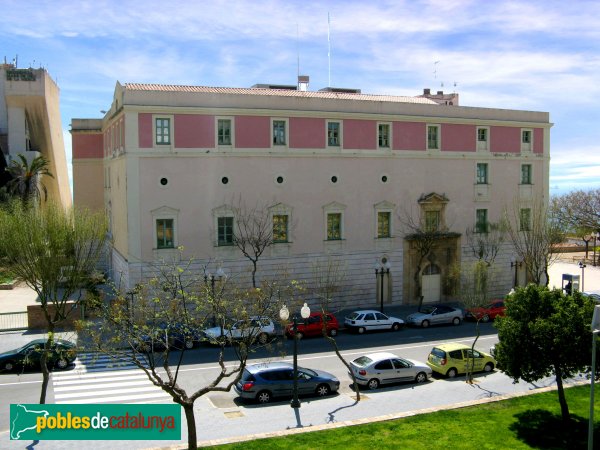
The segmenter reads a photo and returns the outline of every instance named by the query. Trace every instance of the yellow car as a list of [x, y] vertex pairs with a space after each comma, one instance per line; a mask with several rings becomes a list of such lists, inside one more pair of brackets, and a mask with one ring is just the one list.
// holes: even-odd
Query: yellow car
[[467, 373], [467, 364], [473, 364], [474, 359], [473, 373], [482, 371], [487, 372], [493, 371], [496, 365], [496, 361], [490, 354], [477, 350], [471, 350], [471, 347], [463, 344], [455, 343], [448, 343], [433, 347], [428, 357], [427, 365], [434, 371], [449, 378], [453, 378], [460, 374]]

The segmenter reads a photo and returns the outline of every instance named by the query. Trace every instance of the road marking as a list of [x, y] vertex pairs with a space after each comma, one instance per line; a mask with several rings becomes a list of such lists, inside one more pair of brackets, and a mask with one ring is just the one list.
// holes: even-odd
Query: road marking
[[37, 384], [44, 382], [41, 380], [37, 381], [26, 381], [20, 382], [4, 383], [0, 384], [0, 386], [8, 386], [15, 385], [28, 384], [39, 383]]

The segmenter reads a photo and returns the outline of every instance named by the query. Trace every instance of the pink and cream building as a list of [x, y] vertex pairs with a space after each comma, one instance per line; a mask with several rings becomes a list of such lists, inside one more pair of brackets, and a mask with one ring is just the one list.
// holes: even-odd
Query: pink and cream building
[[[550, 124], [549, 113], [459, 106], [457, 94], [429, 93], [414, 97], [363, 94], [358, 90], [328, 88], [321, 91], [308, 91], [303, 77], [298, 87], [257, 85], [251, 88], [225, 88], [117, 83], [112, 104], [103, 119], [72, 119], [74, 203], [106, 211], [110, 220], [112, 247], [109, 265], [111, 276], [128, 288], [145, 278], [151, 263], [178, 257], [177, 247], [184, 246], [183, 256], [197, 259], [199, 269], [206, 261], [217, 262], [229, 275], [248, 280], [250, 264], [231, 243], [236, 203], [267, 205], [272, 218], [275, 241], [259, 261], [258, 278], [282, 271], [310, 285], [316, 267], [324, 267], [329, 260], [340, 261], [344, 275], [343, 288], [336, 296], [337, 306], [375, 306], [379, 301], [374, 266], [384, 258], [391, 266], [384, 290], [386, 304], [406, 304], [418, 301], [414, 277], [418, 259], [406, 222], [410, 221], [449, 232], [423, 264], [418, 275], [426, 302], [452, 299], [446, 285], [452, 267], [473, 260], [466, 244], [465, 230], [501, 220], [503, 210], [517, 202], [525, 213], [534, 200], [548, 201]], [[492, 291], [500, 296], [513, 286], [515, 273], [510, 264], [512, 251], [505, 243], [496, 261], [500, 269]], [[525, 274], [516, 272], [519, 283]]]

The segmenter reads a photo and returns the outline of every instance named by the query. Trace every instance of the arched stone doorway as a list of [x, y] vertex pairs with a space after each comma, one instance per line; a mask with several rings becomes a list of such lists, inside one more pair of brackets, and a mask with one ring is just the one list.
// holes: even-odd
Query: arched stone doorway
[[438, 265], [432, 263], [426, 266], [422, 272], [422, 287], [423, 303], [433, 303], [441, 301], [441, 271]]

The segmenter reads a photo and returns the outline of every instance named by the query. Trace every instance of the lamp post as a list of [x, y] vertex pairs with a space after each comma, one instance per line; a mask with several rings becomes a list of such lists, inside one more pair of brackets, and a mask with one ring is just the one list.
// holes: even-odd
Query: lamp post
[[[226, 276], [224, 271], [220, 265], [219, 266], [214, 276], [209, 272], [205, 271], [204, 276], [204, 280], [207, 286], [210, 280], [212, 300], [214, 304], [215, 292], [215, 275], [219, 282]], [[213, 309], [212, 327], [216, 326], [216, 317], [214, 313], [214, 307]], [[221, 335], [223, 335], [223, 330], [221, 325]]]
[[513, 288], [515, 288], [516, 290], [518, 279], [518, 269], [522, 264], [522, 262], [518, 261], [514, 258], [512, 258], [511, 261], [511, 268], [515, 267], [514, 268], [514, 283]]
[[596, 250], [597, 240], [600, 236], [597, 230], [592, 233], [592, 237], [594, 238], [593, 260], [593, 265], [595, 268], [596, 264]]
[[600, 305], [595, 305], [591, 327], [592, 335], [592, 364], [591, 379], [590, 402], [590, 406], [588, 430], [588, 450], [593, 450], [594, 418], [593, 420], [594, 413], [594, 398], [596, 359], [596, 346], [597, 336], [600, 332]]
[[375, 267], [376, 281], [380, 280], [380, 312], [383, 313], [384, 309], [383, 302], [384, 304], [384, 278], [386, 274], [389, 275], [391, 267], [390, 261], [386, 259], [388, 258], [383, 258], [381, 263], [378, 261]]
[[[293, 397], [290, 406], [293, 408], [299, 408], [301, 405], [298, 395], [298, 372], [297, 357], [298, 351], [297, 344], [298, 340], [296, 336], [297, 332], [297, 321], [298, 317], [295, 313], [293, 316], [293, 366]], [[280, 317], [283, 321], [287, 321], [290, 315], [288, 308], [284, 304], [279, 313]], [[310, 315], [310, 309], [305, 302], [300, 311], [301, 317], [306, 320]]]
[[583, 261], [579, 261], [579, 266], [582, 272], [581, 281], [581, 287], [580, 291], [583, 292], [584, 292], [584, 271], [587, 266], [585, 265]]

